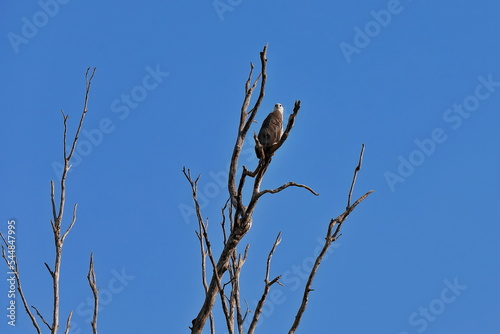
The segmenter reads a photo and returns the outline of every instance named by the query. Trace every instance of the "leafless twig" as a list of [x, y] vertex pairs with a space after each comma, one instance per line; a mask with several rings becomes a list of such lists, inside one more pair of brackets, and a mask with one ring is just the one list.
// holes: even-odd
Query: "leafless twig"
[[[214, 270], [214, 275], [217, 275], [215, 260], [212, 253], [210, 240], [209, 240], [205, 222], [203, 220], [197, 194], [197, 186], [200, 176], [198, 176], [194, 181], [191, 176], [190, 170], [184, 167], [182, 171], [186, 178], [190, 184], [192, 192], [192, 196], [195, 204], [195, 209], [197, 217], [199, 230], [196, 234], [199, 240], [201, 253], [202, 281], [206, 295], [208, 292], [208, 286], [206, 280], [206, 256], [208, 255]], [[216, 277], [219, 284], [219, 292], [221, 295], [222, 304], [228, 328], [231, 328], [231, 324], [229, 320], [229, 312], [224, 294], [224, 290], [221, 285], [220, 278]], [[212, 312], [209, 313], [211, 333], [215, 333], [215, 324]]]
[[[53, 284], [53, 299], [52, 324], [48, 323], [37, 308], [32, 306], [44, 324], [48, 327], [52, 334], [57, 334], [59, 327], [59, 283], [62, 254], [62, 247], [67, 236], [73, 227], [76, 221], [77, 204], [73, 208], [73, 216], [72, 220], [64, 233], [61, 232], [63, 218], [65, 205], [66, 187], [66, 180], [70, 167], [71, 169], [70, 161], [75, 151], [79, 134], [82, 128], [83, 122], [88, 109], [88, 102], [91, 85], [95, 72], [95, 67], [89, 75], [90, 68], [88, 68], [85, 75], [86, 85], [84, 103], [79, 123], [69, 152], [67, 152], [67, 121], [69, 116], [62, 111], [63, 121], [63, 166], [60, 184], [60, 195], [58, 203], [56, 203], [55, 196], [54, 182], [51, 180], [51, 186], [50, 193], [52, 213], [51, 228], [52, 226], [55, 249], [55, 256], [53, 270], [46, 262], [45, 265], [51, 276]], [[18, 262], [17, 257], [13, 259], [12, 265], [9, 265], [3, 246], [2, 247], [2, 254], [8, 266], [12, 268], [16, 280], [17, 288], [23, 302], [24, 307], [38, 334], [42, 333], [34, 315], [29, 308], [22, 288], [21, 281], [18, 269]], [[69, 331], [71, 317], [72, 313], [69, 314], [66, 326], [66, 332]]]
[[355, 169], [350, 189], [349, 191], [347, 203], [346, 210], [350, 207], [351, 199], [352, 194], [357, 177], [357, 175], [360, 170], [362, 166], [362, 161], [364, 153], [365, 146], [363, 142], [362, 147], [360, 153], [360, 158], [359, 156], [358, 164]]
[[[309, 293], [314, 290], [311, 287], [312, 283], [321, 262], [330, 245], [340, 237], [340, 229], [342, 225], [351, 212], [354, 210], [357, 205], [373, 192], [373, 189], [356, 200], [353, 204], [348, 206], [344, 212], [336, 218], [331, 220], [328, 227], [324, 245], [320, 253], [317, 257], [312, 268], [307, 281], [305, 287], [301, 304], [297, 313], [293, 324], [289, 331], [289, 334], [293, 334], [299, 325], [303, 314], [307, 305]], [[354, 186], [357, 175], [360, 169], [364, 150], [364, 145], [363, 143], [358, 164], [355, 170], [352, 183], [348, 195], [348, 203], [350, 203], [350, 199]]]
[[281, 241], [281, 232], [279, 232], [276, 238], [272, 248], [268, 255], [266, 269], [264, 291], [256, 307], [254, 315], [251, 323], [249, 327], [248, 334], [253, 334], [255, 330], [257, 324], [263, 307], [271, 286], [276, 283], [283, 285], [279, 281], [281, 274], [270, 281], [269, 279], [270, 271], [271, 260], [275, 250], [277, 246]]
[[98, 302], [99, 298], [95, 272], [94, 270], [94, 266], [93, 255], [91, 252], [90, 257], [89, 269], [87, 277], [89, 284], [90, 287], [92, 291], [94, 300], [94, 306], [93, 317], [91, 323], [93, 334], [97, 334], [98, 333], [97, 329], [98, 307]]
[[47, 326], [49, 330], [51, 330], [51, 326], [48, 323], [44, 318], [37, 308], [35, 306], [31, 306], [36, 312], [37, 314], [45, 325]]
[[76, 221], [76, 213], [77, 205], [75, 204], [73, 210], [73, 217], [71, 222], [65, 232], [61, 235], [61, 230], [65, 205], [66, 187], [66, 181], [67, 175], [71, 167], [70, 162], [76, 147], [85, 116], [88, 110], [88, 101], [90, 89], [95, 72], [95, 67], [89, 77], [90, 68], [88, 68], [85, 76], [86, 84], [85, 96], [83, 108], [78, 126], [69, 152], [67, 152], [67, 121], [69, 117], [62, 112], [64, 129], [63, 134], [63, 159], [64, 163], [60, 183], [60, 194], [58, 210], [56, 204], [55, 199], [54, 182], [51, 180], [51, 198], [53, 218], [51, 222], [54, 237], [55, 251], [55, 259], [53, 269], [46, 265], [52, 277], [53, 283], [53, 318], [51, 328], [51, 333], [56, 334], [59, 327], [59, 283], [62, 254], [62, 250], [65, 239]]
[[65, 332], [64, 334], [69, 334], [69, 333], [71, 326], [71, 320], [73, 312], [74, 311], [70, 311], [70, 312], [67, 319], [66, 323], [66, 327]]

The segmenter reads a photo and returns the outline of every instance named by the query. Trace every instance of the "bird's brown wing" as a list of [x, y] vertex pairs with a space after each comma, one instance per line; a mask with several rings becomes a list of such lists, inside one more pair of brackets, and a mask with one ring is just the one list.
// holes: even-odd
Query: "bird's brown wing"
[[263, 147], [267, 148], [271, 146], [279, 141], [282, 133], [282, 114], [278, 111], [272, 111], [266, 118], [263, 123], [259, 132], [258, 138]]

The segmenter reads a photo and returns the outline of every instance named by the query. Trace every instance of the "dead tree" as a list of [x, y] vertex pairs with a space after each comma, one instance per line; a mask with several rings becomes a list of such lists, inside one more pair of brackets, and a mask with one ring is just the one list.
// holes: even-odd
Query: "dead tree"
[[[52, 268], [49, 264], [44, 263], [51, 277], [52, 281], [53, 298], [52, 317], [50, 323], [45, 318], [39, 310], [34, 306], [29, 307], [21, 282], [21, 277], [19, 271], [19, 262], [15, 253], [9, 253], [10, 248], [8, 241], [0, 231], [0, 236], [3, 240], [2, 251], [2, 256], [10, 270], [14, 273], [17, 289], [23, 303], [24, 308], [28, 315], [35, 329], [38, 334], [42, 333], [41, 329], [36, 317], [33, 312], [34, 311], [38, 317], [49, 330], [51, 334], [57, 334], [60, 326], [60, 276], [64, 243], [66, 238], [76, 222], [77, 216], [77, 204], [73, 205], [72, 218], [67, 228], [63, 229], [63, 220], [66, 201], [66, 181], [71, 165], [71, 159], [75, 151], [78, 141], [79, 136], [88, 108], [89, 95], [92, 82], [95, 72], [95, 68], [90, 73], [90, 68], [88, 68], [85, 75], [86, 87], [83, 108], [75, 135], [69, 147], [69, 152], [67, 145], [67, 121], [69, 117], [62, 110], [63, 124], [63, 167], [61, 177], [59, 184], [59, 195], [57, 201], [54, 181], [51, 181], [50, 195], [52, 210], [52, 215], [51, 224], [55, 249], [55, 256]], [[93, 293], [95, 302], [94, 315], [91, 325], [94, 333], [97, 334], [97, 311], [98, 297], [96, 283], [96, 278], [93, 265], [93, 258], [91, 253], [89, 271], [88, 276], [89, 284]], [[66, 320], [66, 324], [64, 333], [69, 333], [71, 324], [72, 310]]]
[[[251, 313], [247, 305], [244, 311], [241, 303], [239, 278], [241, 273], [241, 269], [247, 258], [249, 246], [248, 244], [242, 254], [237, 253], [237, 247], [252, 225], [252, 216], [259, 199], [266, 194], [276, 194], [289, 187], [298, 187], [306, 189], [314, 195], [318, 195], [314, 190], [305, 185], [292, 182], [288, 182], [274, 189], [260, 189], [263, 178], [272, 160], [272, 155], [284, 144], [292, 129], [301, 106], [300, 99], [296, 101], [280, 140], [267, 151], [268, 158], [261, 159], [254, 172], [242, 166], [238, 181], [239, 160], [244, 142], [263, 100], [267, 78], [267, 45], [260, 54], [261, 70], [256, 79], [252, 81], [254, 65], [250, 62], [250, 72], [245, 84], [245, 95], [241, 109], [237, 135], [230, 163], [228, 179], [228, 188], [229, 198], [222, 210], [223, 249], [217, 257], [213, 252], [208, 232], [208, 222], [203, 218], [197, 196], [197, 184], [200, 177], [193, 179], [189, 169], [184, 168], [183, 173], [190, 184], [198, 222], [197, 236], [199, 241], [201, 256], [202, 282], [205, 293], [205, 298], [198, 314], [190, 327], [192, 334], [200, 334], [209, 318], [211, 333], [215, 333], [215, 324], [212, 311], [219, 294], [228, 333], [245, 333], [244, 322]], [[357, 174], [361, 166], [364, 147], [363, 146], [348, 197], [348, 204], [345, 212], [330, 222], [324, 246], [313, 267], [305, 287], [303, 299], [289, 333], [294, 333], [305, 310], [313, 279], [323, 256], [330, 245], [339, 237], [342, 224], [355, 207], [371, 193], [371, 191], [362, 196], [351, 205], [350, 201]], [[271, 279], [269, 275], [272, 256], [282, 237], [278, 234], [267, 259], [264, 290], [253, 314], [247, 333], [254, 333], [258, 321], [271, 286], [279, 282], [280, 276]], [[244, 202], [243, 191], [248, 179], [252, 179], [250, 200]], [[261, 145], [255, 133], [256, 150], [260, 150], [260, 156], [264, 156]], [[250, 109], [252, 95], [258, 86], [258, 97]], [[207, 256], [213, 273], [207, 276]], [[230, 291], [226, 295], [226, 289], [229, 285]], [[222, 281], [226, 276], [227, 282]]]

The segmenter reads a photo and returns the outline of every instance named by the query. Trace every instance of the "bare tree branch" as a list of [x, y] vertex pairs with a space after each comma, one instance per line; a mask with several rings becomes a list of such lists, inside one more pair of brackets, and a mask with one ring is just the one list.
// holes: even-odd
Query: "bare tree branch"
[[253, 334], [254, 332], [260, 316], [266, 299], [270, 289], [273, 284], [277, 283], [281, 285], [278, 280], [281, 278], [281, 275], [274, 278], [273, 280], [269, 281], [270, 268], [271, 262], [272, 257], [277, 246], [281, 241], [281, 232], [279, 232], [276, 238], [272, 248], [268, 255], [266, 268], [265, 281], [264, 291], [261, 298], [258, 303], [251, 323], [249, 327], [248, 334]]
[[[79, 134], [82, 128], [84, 118], [87, 111], [88, 102], [91, 85], [95, 72], [95, 67], [89, 77], [90, 68], [87, 68], [85, 76], [86, 83], [84, 103], [80, 121], [73, 140], [69, 154], [67, 154], [67, 124], [68, 116], [61, 111], [63, 118], [63, 166], [60, 185], [59, 203], [56, 203], [55, 196], [54, 181], [50, 182], [50, 195], [52, 214], [52, 218], [50, 221], [53, 232], [54, 243], [55, 247], [55, 256], [53, 269], [51, 269], [47, 263], [44, 263], [52, 279], [53, 297], [52, 324], [48, 323], [36, 307], [32, 306], [36, 313], [51, 332], [53, 334], [57, 334], [59, 327], [59, 302], [60, 272], [62, 256], [62, 248], [66, 237], [76, 222], [76, 213], [77, 205], [75, 204], [73, 211], [73, 218], [67, 230], [61, 235], [61, 229], [65, 205], [66, 187], [66, 180], [68, 172], [71, 166], [69, 163], [77, 145]], [[4, 248], [2, 244], [2, 255], [7, 264], [14, 274], [19, 294], [23, 302], [23, 305], [37, 332], [40, 334], [41, 330], [34, 315], [31, 311], [26, 300], [22, 287], [18, 267], [17, 256], [10, 265]], [[65, 332], [68, 333], [69, 331], [72, 312], [70, 312], [67, 322]], [[8, 248], [8, 244], [2, 234], [0, 233], [4, 243]]]
[[65, 239], [76, 221], [76, 213], [77, 205], [75, 204], [73, 211], [73, 219], [65, 233], [61, 235], [61, 229], [65, 205], [66, 187], [66, 180], [69, 169], [71, 168], [70, 161], [75, 150], [86, 113], [91, 85], [96, 69], [94, 68], [89, 78], [89, 74], [90, 68], [88, 68], [85, 75], [86, 85], [84, 103], [80, 119], [71, 147], [69, 154], [67, 154], [67, 124], [68, 116], [62, 112], [63, 118], [63, 161], [64, 163], [60, 183], [60, 190], [59, 209], [57, 213], [56, 208], [54, 186], [53, 180], [51, 183], [51, 198], [53, 218], [51, 223], [54, 237], [55, 252], [54, 269], [52, 270], [46, 265], [47, 268], [51, 274], [53, 282], [53, 316], [51, 328], [51, 333], [56, 334], [59, 327], [59, 294], [60, 284], [59, 282], [62, 257], [62, 250]]
[[64, 334], [69, 334], [69, 333], [71, 326], [71, 320], [73, 312], [74, 311], [70, 311], [70, 312], [67, 319], [66, 323], [66, 327], [65, 332]]
[[239, 254], [236, 258], [235, 253], [233, 254], [232, 263], [230, 275], [232, 284], [231, 297], [232, 302], [231, 306], [236, 309], [236, 313], [238, 329], [238, 333], [243, 334], [245, 329], [243, 327], [245, 314], [243, 314], [241, 309], [240, 290], [240, 278], [241, 270], [248, 256], [249, 244], [246, 245], [243, 255]]
[[[352, 205], [348, 206], [344, 212], [336, 218], [331, 220], [328, 227], [324, 245], [321, 251], [317, 257], [312, 268], [305, 286], [302, 301], [292, 326], [289, 331], [289, 334], [294, 334], [299, 325], [302, 317], [307, 305], [309, 294], [313, 290], [311, 286], [320, 264], [329, 247], [340, 237], [340, 229], [342, 225], [351, 212], [354, 210], [357, 205], [373, 192], [373, 189], [356, 200]], [[364, 143], [362, 147], [359, 161], [354, 173], [353, 180], [348, 196], [348, 204], [350, 200], [357, 175], [361, 167], [361, 162], [364, 150]]]
[[[237, 136], [230, 164], [228, 180], [228, 187], [230, 203], [229, 209], [231, 222], [231, 229], [227, 238], [224, 228], [224, 246], [219, 257], [206, 294], [204, 302], [197, 316], [192, 322], [191, 333], [196, 334], [201, 334], [207, 318], [212, 311], [216, 298], [217, 293], [221, 294], [222, 305], [230, 333], [232, 333], [234, 320], [234, 308], [237, 307], [238, 319], [238, 331], [242, 331], [242, 320], [246, 317], [247, 311], [243, 316], [239, 302], [239, 272], [238, 259], [235, 255], [237, 246], [243, 237], [250, 229], [252, 225], [252, 216], [256, 205], [260, 197], [266, 193], [276, 193], [290, 186], [302, 187], [316, 194], [310, 187], [292, 182], [286, 184], [276, 189], [260, 191], [262, 181], [271, 161], [270, 157], [265, 159], [261, 159], [255, 171], [251, 172], [243, 166], [242, 175], [236, 188], [236, 176], [239, 159], [243, 144], [249, 129], [256, 115], [263, 98], [267, 77], [266, 68], [267, 60], [266, 56], [267, 45], [260, 54], [261, 64], [261, 72], [252, 85], [251, 80], [254, 67], [252, 63], [249, 76], [245, 84], [245, 96], [241, 110]], [[272, 153], [279, 149], [287, 138], [300, 108], [300, 101], [296, 101], [285, 130], [279, 142], [272, 147]], [[221, 279], [228, 270], [232, 284], [232, 289], [229, 301], [229, 312], [226, 312], [226, 306]], [[243, 205], [243, 189], [247, 175], [253, 178], [252, 193], [247, 205]], [[260, 78], [260, 88], [259, 95], [252, 109], [248, 111], [249, 106], [253, 91], [257, 86]], [[236, 266], [231, 267], [230, 261]], [[208, 238], [204, 238], [206, 245]], [[194, 199], [196, 207], [197, 200]], [[190, 182], [192, 187], [194, 183]]]
[[[251, 228], [251, 212], [245, 209], [243, 205], [241, 196], [238, 196], [235, 179], [238, 166], [239, 158], [246, 135], [256, 115], [264, 96], [264, 91], [267, 78], [266, 69], [267, 58], [266, 57], [267, 47], [266, 45], [260, 55], [261, 63], [260, 86], [260, 90], [258, 98], [250, 112], [247, 112], [250, 102], [252, 94], [257, 85], [259, 77], [250, 88], [251, 77], [253, 70], [253, 65], [251, 65], [250, 75], [245, 85], [245, 97], [241, 108], [240, 121], [238, 129], [238, 134], [233, 151], [229, 170], [228, 181], [228, 188], [231, 205], [235, 208], [233, 219], [233, 227], [221, 253], [218, 260], [203, 304], [196, 318], [193, 320], [192, 333], [201, 334], [202, 330], [215, 302], [217, 293], [220, 293], [221, 287], [220, 279], [227, 270], [232, 255], [235, 251], [236, 247], [244, 235]], [[243, 214], [247, 217], [242, 218]]]
[[92, 330], [93, 334], [97, 334], [98, 333], [97, 329], [98, 307], [98, 289], [96, 283], [96, 275], [94, 269], [93, 255], [91, 252], [90, 257], [89, 269], [87, 277], [89, 284], [90, 287], [92, 291], [94, 299], [94, 306], [93, 317], [91, 323]]
[[65, 233], [62, 235], [61, 240], [62, 241], [64, 242], [65, 239], [68, 234], [73, 227], [76, 221], [76, 216], [77, 208], [78, 204], [74, 204], [73, 212], [73, 216], [72, 220]]
[[350, 207], [351, 198], [354, 187], [357, 177], [357, 175], [360, 170], [362, 166], [362, 161], [364, 153], [365, 146], [363, 142], [362, 144], [362, 147], [360, 152], [360, 156], [358, 162], [358, 164], [355, 169], [350, 189], [349, 191], [347, 203], [346, 210]]
[[[190, 170], [184, 167], [182, 171], [186, 178], [190, 184], [192, 191], [192, 195], [195, 206], [199, 229], [196, 233], [200, 242], [200, 247], [202, 254], [202, 281], [205, 290], [205, 294], [207, 294], [209, 289], [206, 282], [206, 270], [205, 257], [208, 255], [213, 267], [214, 275], [216, 275], [219, 286], [219, 292], [221, 295], [221, 301], [228, 329], [231, 333], [231, 324], [229, 320], [229, 312], [224, 294], [224, 290], [221, 284], [221, 280], [216, 269], [217, 266], [213, 257], [211, 249], [211, 245], [206, 228], [205, 224], [202, 217], [201, 210], [198, 200], [197, 193], [197, 186], [200, 176], [198, 176], [194, 181], [191, 176]], [[215, 324], [211, 319], [211, 331], [215, 333]], [[211, 310], [209, 316], [212, 320], [213, 318]], [[206, 251], [204, 246], [204, 245], [206, 245]]]
[[49, 265], [45, 262], [44, 263], [45, 267], [46, 267], [49, 272], [49, 273], [52, 277], [54, 276], [54, 272], [50, 269]]
[[274, 194], [279, 192], [287, 188], [292, 186], [297, 187], [304, 188], [308, 190], [313, 194], [317, 196], [320, 195], [317, 193], [312, 189], [308, 186], [300, 184], [298, 184], [294, 182], [288, 182], [277, 188], [272, 190], [268, 189], [262, 191], [258, 193], [258, 198], [266, 193]]
[[35, 306], [31, 306], [36, 312], [39, 317], [42, 321], [48, 328], [50, 330], [52, 329], [50, 325], [48, 323], [44, 318], [37, 308]]
[[[196, 231], [195, 232], [199, 241], [200, 246], [201, 258], [202, 283], [204, 288], [205, 294], [206, 294], [208, 290], [208, 286], [206, 278], [206, 259], [207, 253], [204, 246], [202, 231], [198, 231], [200, 232]], [[211, 332], [212, 334], [215, 333], [215, 325], [213, 316], [212, 312], [209, 316]]]

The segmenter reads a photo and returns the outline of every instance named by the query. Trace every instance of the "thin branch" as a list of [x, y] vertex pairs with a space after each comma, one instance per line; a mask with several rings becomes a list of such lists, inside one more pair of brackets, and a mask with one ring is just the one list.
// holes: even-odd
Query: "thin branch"
[[87, 106], [88, 106], [89, 95], [93, 78], [95, 74], [96, 68], [94, 68], [89, 78], [88, 74], [90, 70], [90, 67], [88, 67], [85, 75], [86, 83], [86, 88], [84, 102], [83, 110], [80, 119], [78, 127], [74, 137], [70, 152], [69, 153], [67, 157], [68, 162], [70, 160], [75, 150], [81, 129], [83, 124], [84, 118], [88, 110]]
[[53, 284], [53, 316], [51, 330], [51, 334], [57, 334], [59, 326], [59, 295], [60, 283], [59, 283], [63, 244], [66, 237], [72, 228], [76, 220], [76, 214], [77, 204], [73, 209], [73, 219], [65, 233], [61, 237], [61, 229], [65, 205], [66, 189], [66, 179], [71, 166], [70, 161], [74, 153], [83, 124], [84, 118], [88, 110], [88, 105], [89, 95], [93, 77], [96, 69], [94, 68], [89, 78], [90, 67], [86, 70], [85, 78], [86, 82], [84, 103], [79, 123], [72, 142], [70, 152], [67, 152], [67, 121], [69, 117], [62, 110], [63, 122], [63, 150], [64, 166], [62, 172], [60, 183], [60, 189], [59, 210], [57, 213], [55, 209], [56, 206], [54, 198], [54, 185], [51, 181], [51, 198], [53, 217], [51, 224], [53, 229], [55, 250], [55, 257], [53, 271], [46, 265], [51, 273]]
[[[51, 198], [51, 203], [53, 216], [54, 222], [57, 218], [57, 214], [56, 209], [55, 198], [54, 181], [51, 180], [50, 185], [51, 183], [51, 190], [50, 194]], [[55, 228], [54, 223], [55, 222], [50, 223], [52, 224], [53, 229]]]
[[[199, 241], [201, 257], [201, 264], [202, 282], [205, 293], [206, 294], [208, 290], [208, 286], [206, 278], [206, 259], [207, 253], [205, 249], [204, 244], [202, 232], [200, 226], [200, 231], [195, 231], [196, 234]], [[215, 325], [214, 320], [213, 313], [210, 313], [209, 318], [210, 322], [211, 334], [215, 333]]]
[[[202, 258], [202, 279], [204, 286], [206, 295], [208, 294], [209, 288], [206, 287], [206, 272], [205, 257], [207, 254], [212, 264], [214, 274], [217, 279], [219, 291], [221, 298], [222, 307], [227, 320], [228, 319], [229, 311], [227, 307], [226, 300], [220, 277], [217, 271], [217, 266], [211, 250], [211, 245], [205, 224], [203, 220], [197, 194], [197, 185], [200, 175], [194, 180], [191, 177], [190, 169], [184, 167], [182, 171], [186, 178], [190, 184], [192, 191], [192, 197], [194, 202], [199, 228], [199, 232], [196, 232], [201, 244]], [[215, 332], [214, 322], [211, 320], [211, 330]], [[231, 325], [229, 321], [227, 321], [228, 328], [230, 331]], [[213, 319], [212, 313], [210, 310], [209, 318]], [[206, 252], [203, 245], [203, 244], [203, 240], [206, 246]]]
[[[227, 241], [227, 234], [225, 226], [226, 220], [225, 210], [227, 209], [230, 199], [228, 199], [225, 203], [221, 210], [222, 221], [221, 222], [221, 226], [223, 237], [223, 244], [225, 245]], [[231, 226], [230, 228], [232, 229]], [[231, 214], [230, 215], [231, 217]]]
[[304, 188], [311, 192], [313, 194], [317, 196], [320, 195], [317, 193], [312, 189], [308, 186], [302, 184], [298, 184], [294, 182], [288, 182], [275, 189], [269, 190], [271, 189], [267, 189], [262, 191], [258, 193], [258, 197], [259, 197], [267, 193], [274, 194], [279, 192], [287, 188], [292, 186], [297, 187]]
[[50, 330], [52, 330], [51, 326], [48, 323], [44, 318], [39, 311], [35, 306], [31, 306], [36, 312], [39, 317], [42, 321], [47, 327]]
[[279, 281], [281, 275], [274, 278], [273, 280], [269, 281], [270, 268], [271, 264], [271, 260], [277, 246], [281, 241], [281, 232], [279, 232], [276, 238], [272, 248], [268, 255], [266, 267], [265, 282], [264, 291], [256, 307], [255, 312], [248, 330], [248, 334], [253, 334], [254, 332], [263, 308], [264, 304], [269, 292], [272, 285], [276, 283], [281, 284]]
[[250, 310], [249, 305], [247, 300], [245, 298], [246, 309], [244, 314], [242, 318], [242, 323], [244, 323], [248, 314], [250, 313]]
[[67, 319], [66, 324], [65, 334], [69, 334], [69, 333], [71, 326], [71, 320], [73, 312], [74, 311], [70, 311], [70, 312]]
[[50, 269], [49, 265], [45, 262], [44, 263], [45, 267], [46, 267], [49, 272], [49, 273], [52, 277], [54, 276], [54, 272]]
[[[373, 192], [373, 189], [356, 200], [353, 204], [348, 206], [344, 212], [336, 218], [331, 220], [328, 226], [325, 242], [320, 253], [317, 257], [311, 270], [305, 286], [301, 304], [298, 310], [293, 324], [289, 331], [289, 334], [294, 334], [299, 325], [302, 316], [307, 306], [309, 294], [313, 289], [311, 288], [313, 280], [316, 274], [320, 264], [329, 247], [340, 237], [340, 230], [342, 225], [349, 215], [355, 208], [360, 203], [369, 195]], [[357, 175], [361, 167], [361, 160], [363, 156], [364, 145], [362, 145], [360, 160], [355, 170], [352, 183], [348, 195], [348, 202], [349, 204]]]
[[61, 238], [61, 240], [63, 243], [66, 237], [73, 227], [76, 221], [76, 216], [77, 208], [78, 204], [74, 204], [73, 213], [73, 217], [71, 222], [69, 226], [66, 231]]
[[354, 171], [354, 173], [350, 189], [349, 191], [347, 203], [346, 210], [350, 207], [351, 198], [354, 187], [357, 177], [357, 175], [360, 170], [362, 166], [362, 161], [364, 153], [365, 146], [363, 142], [362, 145], [362, 147], [360, 153], [358, 164]]
[[93, 317], [91, 323], [92, 330], [93, 334], [97, 334], [98, 333], [97, 329], [98, 307], [99, 296], [98, 295], [98, 289], [96, 283], [96, 275], [94, 269], [93, 255], [91, 252], [90, 256], [90, 260], [89, 269], [87, 277], [89, 284], [90, 287], [92, 291], [94, 299], [94, 306]]
[[239, 254], [237, 258], [233, 254], [232, 265], [233, 271], [231, 279], [232, 285], [231, 298], [234, 302], [233, 307], [237, 308], [236, 309], [237, 317], [238, 333], [243, 334], [244, 332], [243, 323], [244, 325], [244, 315], [242, 314], [240, 296], [240, 276], [242, 267], [246, 261], [250, 244], [247, 244], [244, 251], [243, 255]]

